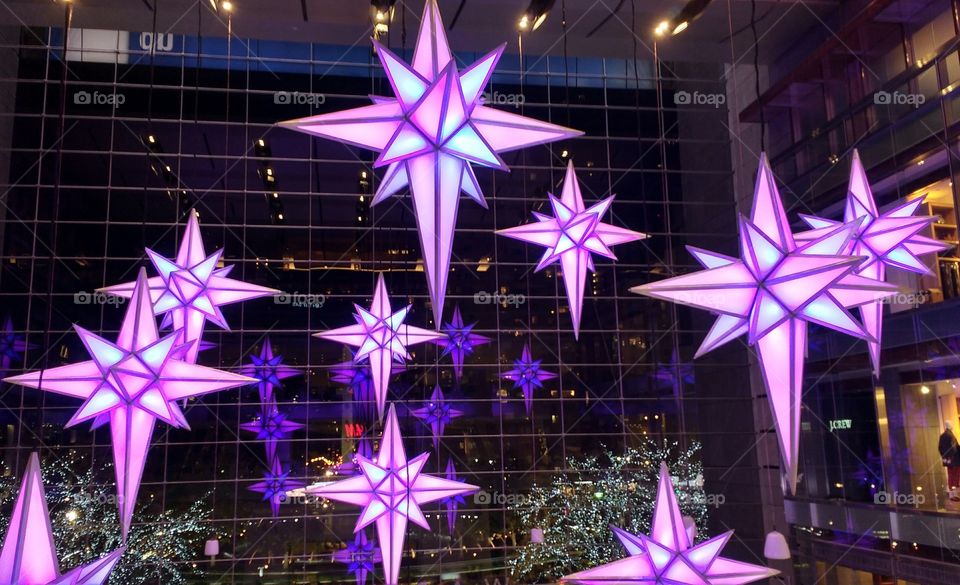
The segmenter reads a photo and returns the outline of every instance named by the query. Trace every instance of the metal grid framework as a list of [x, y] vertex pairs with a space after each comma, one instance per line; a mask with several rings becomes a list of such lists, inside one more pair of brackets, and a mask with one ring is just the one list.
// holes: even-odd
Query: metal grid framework
[[[351, 322], [352, 303], [366, 304], [381, 270], [394, 304], [412, 303], [409, 323], [433, 328], [409, 199], [397, 197], [371, 210], [368, 203], [376, 182], [372, 154], [272, 127], [275, 121], [361, 104], [368, 93], [390, 93], [367, 49], [342, 52], [339, 61], [321, 57], [323, 47], [309, 47], [307, 60], [266, 59], [248, 54], [257, 41], [236, 39], [225, 54], [210, 49], [225, 39], [204, 39], [205, 55], [169, 52], [160, 66], [145, 52], [130, 51], [127, 64], [68, 62], [63, 133], [57, 132], [62, 68], [43, 31], [22, 31], [16, 79], [2, 80], [3, 92], [17, 92], [14, 109], [0, 113], [13, 138], [0, 149], [12, 160], [2, 220], [4, 245], [0, 289], [3, 306], [30, 346], [14, 368], [34, 369], [86, 358], [71, 323], [109, 336], [117, 330], [124, 309], [91, 294], [96, 288], [129, 280], [146, 261], [144, 246], [171, 256], [180, 241], [188, 208], [197, 208], [208, 252], [223, 246], [234, 277], [296, 294], [288, 298], [251, 301], [224, 309], [231, 332], [209, 327], [205, 338], [216, 346], [201, 353], [200, 364], [238, 370], [269, 336], [277, 353], [304, 375], [287, 379], [276, 393], [282, 411], [306, 427], [278, 445], [279, 458], [304, 482], [318, 481], [340, 454], [353, 452], [357, 434], [377, 438], [380, 426], [364, 419], [343, 386], [330, 380], [332, 366], [350, 356], [341, 347], [309, 334]], [[704, 443], [708, 490], [739, 495], [713, 514], [717, 524], [738, 529], [748, 547], [762, 534], [745, 515], [758, 516], [753, 422], [746, 355], [739, 345], [692, 364], [692, 356], [710, 321], [709, 316], [630, 295], [627, 287], [689, 268], [685, 243], [726, 251], [735, 249], [735, 210], [729, 171], [729, 139], [695, 130], [705, 120], [715, 127], [725, 122], [725, 110], [665, 107], [675, 86], [722, 90], [718, 83], [692, 78], [664, 82], [659, 98], [649, 64], [607, 61], [506, 56], [491, 90], [524, 98], [523, 114], [587, 130], [587, 137], [508, 155], [511, 174], [479, 171], [490, 211], [464, 201], [458, 223], [447, 310], [459, 305], [465, 321], [493, 340], [467, 359], [461, 383], [454, 382], [452, 364], [433, 346], [421, 347], [390, 387], [410, 453], [433, 452], [427, 470], [440, 475], [451, 457], [461, 478], [493, 495], [522, 495], [534, 482], [545, 483], [568, 459], [639, 444], [647, 438]], [[292, 503], [271, 519], [269, 505], [247, 488], [262, 478], [262, 447], [236, 431], [259, 410], [258, 393], [251, 388], [192, 401], [185, 410], [193, 430], [156, 431], [140, 497], [152, 511], [180, 508], [207, 493], [213, 510], [210, 531], [235, 558], [212, 569], [236, 582], [256, 582], [258, 571], [341, 574], [328, 555], [349, 539], [356, 511], [348, 506]], [[613, 223], [650, 234], [651, 239], [618, 247], [619, 262], [600, 261], [588, 287], [579, 342], [573, 339], [563, 288], [553, 267], [534, 274], [539, 251], [492, 233], [531, 220], [530, 212], [546, 203], [546, 191], [557, 192], [567, 157], [575, 159], [588, 203], [615, 191]], [[438, 533], [411, 532], [407, 547], [417, 549], [413, 574], [459, 571], [503, 578], [505, 557], [528, 537], [519, 533], [504, 497], [489, 504], [468, 498], [451, 541], [437, 508], [427, 512]], [[102, 464], [111, 458], [107, 433], [63, 430], [75, 401], [3, 385], [3, 460], [13, 471], [22, 467], [29, 450], [41, 447], [46, 458], [78, 448]], [[526, 344], [557, 377], [534, 395], [532, 417], [525, 414], [522, 393], [501, 379]], [[449, 423], [435, 449], [428, 425], [408, 414], [429, 398], [436, 382], [466, 415]], [[322, 105], [278, 104], [279, 91], [323, 97]], [[81, 103], [80, 92], [125, 96], [120, 106]], [[271, 64], [307, 66], [312, 75], [271, 72]], [[97, 489], [113, 490], [109, 475]], [[269, 204], [275, 191], [283, 208]]]

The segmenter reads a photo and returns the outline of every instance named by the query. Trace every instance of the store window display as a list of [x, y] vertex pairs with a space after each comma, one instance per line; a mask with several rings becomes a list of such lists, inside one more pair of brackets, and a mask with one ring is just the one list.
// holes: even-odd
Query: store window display
[[939, 436], [938, 449], [944, 466], [947, 472], [947, 509], [960, 510], [960, 445], [953, 431], [955, 427], [951, 421], [945, 421], [943, 433]]

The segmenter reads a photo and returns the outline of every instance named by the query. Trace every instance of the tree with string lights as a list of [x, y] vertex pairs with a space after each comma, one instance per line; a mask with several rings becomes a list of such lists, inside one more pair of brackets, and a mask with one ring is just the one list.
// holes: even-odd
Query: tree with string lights
[[[42, 472], [53, 531], [63, 571], [117, 548], [121, 543], [121, 533], [116, 511], [116, 496], [112, 485], [98, 480], [98, 476], [112, 476], [111, 464], [90, 466], [89, 457], [71, 449], [64, 455], [43, 461]], [[209, 529], [205, 524], [211, 513], [205, 495], [183, 510], [167, 510], [159, 514], [149, 512], [147, 503], [138, 512], [138, 522], [130, 530], [126, 550], [111, 574], [110, 585], [137, 585], [145, 583], [185, 584], [203, 576], [203, 571], [197, 563], [192, 562], [202, 551]], [[0, 479], [0, 505], [9, 508], [19, 489], [19, 479], [12, 474], [8, 466], [3, 466], [7, 472]], [[9, 517], [1, 517], [0, 533], [6, 533]]]
[[547, 485], [534, 485], [527, 497], [517, 499], [511, 510], [519, 517], [519, 524], [524, 534], [538, 536], [520, 548], [509, 563], [513, 577], [522, 582], [554, 581], [564, 575], [622, 558], [624, 554], [623, 548], [609, 527], [613, 525], [633, 533], [649, 533], [657, 489], [660, 462], [666, 462], [673, 475], [678, 501], [683, 514], [691, 517], [700, 531], [705, 528], [708, 499], [703, 489], [702, 465], [699, 459], [700, 444], [695, 443], [685, 450], [679, 444], [649, 440], [636, 448], [630, 447], [621, 455], [607, 451], [601, 456], [568, 459], [567, 469], [559, 473]]

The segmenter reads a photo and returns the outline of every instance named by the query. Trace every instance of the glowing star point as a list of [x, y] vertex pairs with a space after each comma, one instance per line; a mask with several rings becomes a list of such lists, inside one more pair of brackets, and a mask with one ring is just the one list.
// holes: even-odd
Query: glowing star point
[[[920, 260], [920, 256], [945, 250], [951, 246], [937, 240], [920, 234], [937, 219], [931, 216], [914, 216], [924, 201], [924, 197], [916, 198], [880, 214], [858, 153], [855, 149], [851, 166], [843, 222], [802, 215], [803, 220], [813, 229], [795, 235], [798, 242], [807, 242], [820, 238], [844, 223], [859, 222], [843, 252], [864, 259], [854, 274], [885, 282], [887, 268], [900, 269], [920, 274], [929, 274], [929, 267]], [[883, 303], [875, 302], [858, 307], [864, 327], [872, 339], [867, 340], [874, 376], [880, 376], [880, 355], [883, 313]]]
[[424, 407], [410, 411], [412, 415], [430, 426], [435, 449], [439, 444], [439, 440], [443, 436], [446, 425], [454, 419], [463, 416], [464, 413], [448, 404], [442, 391], [439, 385], [436, 385], [427, 404]]
[[462, 377], [465, 358], [473, 353], [477, 346], [490, 343], [491, 339], [485, 336], [472, 332], [477, 323], [466, 325], [463, 320], [459, 306], [455, 306], [451, 321], [442, 327], [445, 338], [433, 342], [443, 348], [441, 358], [450, 355], [453, 362], [455, 377], [459, 381]]
[[484, 106], [481, 97], [505, 46], [492, 51], [463, 71], [458, 70], [448, 43], [436, 0], [427, 0], [411, 64], [407, 63], [375, 40], [374, 45], [395, 97], [375, 97], [373, 105], [283, 122], [283, 127], [380, 152], [375, 166], [387, 166], [385, 176], [373, 200], [374, 205], [406, 189], [410, 191], [419, 232], [426, 275], [436, 324], [441, 323], [454, 234], [461, 191], [486, 208], [485, 200], [471, 165], [507, 170], [500, 153], [577, 136], [582, 132]]
[[719, 316], [697, 352], [697, 357], [746, 334], [750, 344], [756, 346], [777, 431], [789, 491], [795, 494], [798, 472], [798, 450], [803, 373], [808, 323], [814, 323], [867, 340], [874, 338], [849, 312], [848, 308], [871, 303], [895, 293], [897, 287], [853, 274], [862, 259], [842, 254], [859, 223], [855, 222], [832, 228], [817, 238], [797, 247], [766, 157], [762, 156], [757, 179], [751, 218], [740, 217], [741, 258], [733, 258], [697, 249], [690, 250], [706, 269], [633, 288], [632, 292], [715, 312]]
[[358, 348], [354, 357], [357, 362], [366, 359], [370, 365], [372, 384], [376, 399], [378, 415], [382, 418], [385, 404], [389, 378], [395, 361], [402, 362], [410, 357], [407, 350], [409, 345], [431, 341], [443, 337], [440, 333], [404, 324], [410, 305], [394, 313], [389, 300], [383, 275], [379, 274], [371, 306], [368, 310], [356, 305], [355, 324], [315, 334], [316, 337], [345, 344]]
[[[205, 253], [196, 212], [191, 210], [182, 242], [175, 259], [168, 259], [150, 249], [145, 250], [159, 275], [148, 280], [150, 295], [156, 314], [164, 314], [164, 325], [171, 325], [174, 331], [179, 333], [178, 343], [184, 346], [185, 355], [184, 361], [196, 363], [206, 321], [210, 321], [224, 329], [230, 329], [220, 310], [220, 306], [233, 303], [276, 294], [278, 290], [251, 284], [227, 277], [233, 266], [216, 268], [221, 262], [223, 250], [219, 250], [211, 255]], [[134, 291], [135, 281], [99, 289], [103, 292], [130, 299]]]
[[546, 250], [535, 270], [539, 271], [554, 263], [559, 261], [567, 296], [575, 337], [579, 336], [581, 317], [588, 271], [594, 271], [593, 253], [616, 261], [611, 246], [647, 238], [645, 234], [601, 222], [613, 202], [614, 196], [606, 198], [588, 208], [584, 204], [572, 159], [568, 164], [560, 199], [549, 193], [553, 216], [534, 212], [537, 222], [497, 231], [502, 235], [518, 240], [543, 246]]
[[661, 583], [673, 585], [744, 585], [779, 575], [779, 571], [762, 566], [733, 560], [719, 555], [734, 533], [731, 531], [698, 544], [693, 544], [689, 539], [666, 464], [662, 463], [650, 535], [635, 535], [614, 527], [610, 527], [629, 553], [628, 557], [563, 577], [561, 583], [584, 585], [621, 584], [652, 585]]
[[61, 576], [42, 480], [38, 455], [31, 452], [0, 554], [0, 585], [103, 585], [125, 549], [121, 547], [92, 563], [78, 567]]
[[68, 427], [91, 419], [100, 425], [110, 422], [122, 533], [125, 541], [129, 529], [156, 419], [160, 419], [176, 427], [186, 427], [186, 421], [177, 401], [192, 397], [246, 385], [257, 380], [251, 378], [175, 359], [182, 355], [175, 332], [160, 338], [156, 324], [145, 269], [141, 268], [116, 342], [111, 342], [78, 326], [74, 326], [92, 360], [5, 378], [7, 382], [82, 399], [84, 403], [68, 422]]
[[340, 481], [308, 487], [308, 494], [362, 507], [362, 511], [355, 528], [357, 532], [372, 524], [376, 525], [384, 570], [384, 578], [387, 585], [396, 585], [399, 580], [400, 564], [408, 520], [428, 530], [430, 527], [421, 509], [422, 505], [479, 490], [475, 486], [422, 473], [430, 454], [425, 453], [408, 460], [402, 441], [394, 404], [391, 405], [387, 416], [379, 451], [375, 460], [357, 455], [360, 474]]
[[514, 361], [514, 368], [502, 374], [501, 378], [514, 382], [513, 388], [522, 390], [526, 412], [528, 416], [532, 413], [533, 399], [533, 394], [535, 390], [543, 387], [543, 382], [558, 377], [555, 373], [546, 371], [541, 368], [541, 360], [533, 360], [528, 343], [523, 346], [521, 358]]

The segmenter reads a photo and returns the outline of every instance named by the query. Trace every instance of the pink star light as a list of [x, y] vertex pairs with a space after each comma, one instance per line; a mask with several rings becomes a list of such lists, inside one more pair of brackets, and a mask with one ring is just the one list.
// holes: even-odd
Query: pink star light
[[155, 423], [158, 418], [176, 427], [188, 427], [177, 401], [255, 382], [252, 378], [186, 362], [174, 357], [181, 355], [176, 332], [160, 338], [153, 312], [145, 269], [141, 268], [116, 344], [78, 326], [75, 328], [92, 360], [6, 378], [7, 382], [82, 399], [84, 403], [66, 425], [69, 427], [88, 420], [109, 418], [111, 429], [122, 533], [125, 541], [131, 523], [138, 492]]
[[616, 535], [627, 546], [629, 557], [564, 577], [560, 582], [581, 585], [643, 584], [696, 585], [743, 585], [776, 576], [779, 571], [722, 557], [720, 553], [733, 535], [731, 531], [696, 545], [692, 544], [687, 533], [666, 464], [661, 463], [658, 489], [650, 535], [633, 535], [615, 528]]
[[872, 337], [845, 308], [871, 303], [896, 292], [895, 286], [853, 274], [862, 259], [842, 253], [857, 225], [843, 225], [800, 247], [796, 246], [771, 170], [764, 154], [758, 172], [751, 218], [740, 217], [741, 260], [693, 248], [688, 248], [707, 269], [633, 288], [632, 292], [717, 312], [719, 316], [697, 352], [696, 358], [746, 333], [750, 344], [757, 347], [777, 431], [789, 489], [794, 492], [797, 484], [800, 416], [807, 324], [814, 323], [867, 340]]
[[420, 505], [479, 490], [476, 486], [421, 473], [430, 455], [426, 452], [408, 461], [404, 448], [394, 405], [390, 405], [378, 454], [374, 460], [358, 455], [357, 460], [361, 471], [360, 475], [335, 482], [308, 487], [306, 493], [345, 503], [364, 507], [354, 532], [362, 531], [368, 525], [375, 523], [383, 561], [385, 581], [388, 585], [397, 585], [408, 520], [429, 531], [430, 527]]
[[579, 336], [581, 315], [588, 271], [595, 271], [592, 255], [594, 253], [616, 261], [611, 246], [647, 238], [645, 234], [601, 222], [615, 199], [612, 195], [589, 207], [585, 207], [572, 160], [568, 164], [560, 198], [548, 193], [554, 216], [533, 212], [538, 222], [501, 230], [496, 233], [526, 242], [544, 246], [546, 250], [535, 270], [539, 271], [559, 260], [567, 296], [575, 337]]
[[48, 511], [37, 452], [31, 454], [0, 554], [0, 585], [103, 585], [125, 549], [121, 547], [92, 563], [78, 567], [61, 576]]
[[379, 274], [370, 311], [355, 304], [356, 311], [355, 316], [356, 324], [315, 334], [316, 337], [341, 343], [358, 348], [354, 358], [357, 361], [367, 358], [370, 364], [374, 392], [376, 397], [378, 415], [382, 419], [385, 404], [389, 378], [391, 374], [393, 360], [401, 362], [411, 358], [406, 347], [416, 343], [426, 342], [443, 337], [440, 333], [404, 324], [410, 305], [396, 312], [392, 310], [387, 293], [383, 274]]
[[[821, 237], [843, 223], [850, 223], [862, 218], [844, 253], [865, 258], [864, 262], [856, 269], [856, 274], [885, 282], [887, 267], [897, 268], [920, 274], [930, 274], [928, 266], [919, 260], [918, 256], [946, 250], [951, 246], [918, 233], [937, 219], [930, 216], [914, 217], [916, 211], [924, 201], [923, 197], [907, 202], [881, 214], [878, 209], [858, 152], [854, 150], [847, 193], [843, 222], [801, 214], [801, 218], [813, 229], [795, 235], [797, 242], [807, 242]], [[859, 311], [865, 328], [871, 337], [867, 342], [874, 374], [879, 377], [883, 306], [880, 302], [860, 306]]]
[[384, 178], [373, 200], [374, 206], [409, 186], [419, 230], [426, 274], [436, 323], [441, 323], [453, 239], [461, 190], [485, 208], [486, 203], [471, 164], [503, 170], [508, 170], [498, 153], [577, 136], [580, 132], [482, 105], [482, 94], [501, 55], [505, 45], [489, 53], [465, 70], [458, 70], [448, 43], [436, 0], [426, 1], [411, 66], [374, 39], [374, 45], [396, 97], [374, 97], [374, 105], [283, 122], [288, 128], [381, 152], [375, 167], [388, 166]]
[[[233, 266], [216, 269], [223, 255], [223, 248], [208, 256], [205, 252], [196, 211], [191, 211], [182, 242], [175, 259], [171, 261], [150, 249], [145, 250], [160, 276], [148, 279], [150, 295], [156, 314], [165, 314], [163, 325], [172, 324], [173, 330], [179, 334], [179, 344], [185, 344], [185, 361], [196, 363], [205, 324], [209, 320], [224, 329], [230, 330], [219, 308], [223, 305], [276, 294], [278, 290], [251, 284], [226, 277]], [[103, 288], [98, 290], [130, 299], [134, 291], [135, 281]]]

